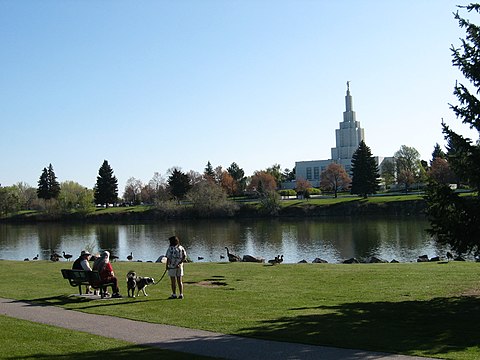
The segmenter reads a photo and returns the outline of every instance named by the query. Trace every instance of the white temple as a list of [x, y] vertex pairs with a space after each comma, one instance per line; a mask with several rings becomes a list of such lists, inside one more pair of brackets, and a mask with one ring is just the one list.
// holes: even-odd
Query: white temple
[[[331, 149], [331, 159], [325, 160], [297, 161], [295, 164], [296, 180], [305, 179], [309, 181], [313, 187], [318, 187], [320, 182], [320, 175], [330, 163], [337, 163], [343, 165], [348, 174], [350, 173], [352, 156], [357, 149], [361, 141], [364, 140], [364, 129], [360, 127], [360, 122], [356, 121], [356, 114], [353, 108], [353, 100], [350, 91], [350, 82], [347, 80], [347, 90], [345, 98], [346, 109], [343, 113], [343, 121], [339, 123], [339, 129], [335, 130], [336, 138], [336, 147]], [[384, 158], [376, 158], [378, 164]]]

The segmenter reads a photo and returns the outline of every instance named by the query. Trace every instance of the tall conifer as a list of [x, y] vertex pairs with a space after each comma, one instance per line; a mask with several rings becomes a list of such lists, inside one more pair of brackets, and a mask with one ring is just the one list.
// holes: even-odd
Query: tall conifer
[[105, 205], [107, 208], [109, 204], [114, 204], [117, 202], [118, 194], [118, 183], [117, 179], [113, 174], [113, 170], [106, 159], [102, 165], [99, 170], [96, 184], [94, 189], [94, 193], [95, 203]]
[[351, 193], [359, 195], [365, 198], [367, 198], [369, 194], [373, 194], [377, 192], [379, 187], [379, 172], [378, 167], [369, 147], [362, 140], [352, 157], [352, 165], [351, 172], [352, 178], [351, 189]]
[[[460, 254], [472, 252], [477, 254], [480, 250], [480, 200], [479, 196], [480, 184], [480, 145], [454, 131], [442, 121], [443, 132], [447, 141], [447, 159], [449, 164], [462, 183], [467, 185], [477, 193], [475, 197], [461, 197], [451, 189], [448, 184], [443, 184], [431, 179], [426, 193], [427, 207], [427, 213], [431, 227], [428, 231], [441, 243], [450, 245], [453, 250]], [[454, 94], [457, 98], [459, 104], [450, 106], [457, 118], [461, 119], [463, 123], [480, 132], [480, 100], [476, 97], [480, 90], [480, 27], [461, 17], [458, 10], [454, 17], [459, 21], [459, 26], [466, 30], [466, 38], [462, 40], [462, 44], [459, 49], [452, 46], [453, 66], [458, 67], [470, 84], [464, 85], [457, 82], [454, 89]], [[480, 13], [480, 4], [471, 4], [467, 6], [458, 6], [470, 12]]]

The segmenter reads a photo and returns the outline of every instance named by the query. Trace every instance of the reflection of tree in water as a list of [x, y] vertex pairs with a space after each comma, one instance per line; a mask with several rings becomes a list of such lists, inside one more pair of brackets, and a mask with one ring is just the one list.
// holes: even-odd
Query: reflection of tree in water
[[113, 251], [119, 248], [119, 225], [103, 225], [103, 224], [95, 227], [96, 234], [98, 247], [99, 250], [108, 250]]
[[61, 246], [62, 238], [65, 234], [69, 227], [65, 227], [59, 224], [39, 224], [37, 227], [38, 238], [40, 247], [42, 251], [49, 253], [54, 252], [61, 253]]
[[37, 231], [36, 225], [28, 225], [20, 224], [22, 225], [10, 224], [0, 224], [0, 244], [4, 247], [8, 245], [15, 245], [21, 240], [27, 238], [31, 238], [33, 233]]
[[[337, 253], [339, 257], [338, 261], [353, 257], [363, 261], [368, 260], [373, 256], [381, 256], [380, 251], [384, 248], [392, 248], [398, 251], [407, 248], [417, 249], [426, 239], [423, 232], [425, 225], [424, 220], [409, 218], [398, 221], [390, 218], [386, 219], [371, 218], [333, 218], [298, 221], [292, 221], [292, 227], [296, 228], [298, 245], [307, 248], [323, 248], [325, 252]], [[322, 257], [321, 253], [314, 256]], [[384, 259], [389, 261], [393, 259]]]

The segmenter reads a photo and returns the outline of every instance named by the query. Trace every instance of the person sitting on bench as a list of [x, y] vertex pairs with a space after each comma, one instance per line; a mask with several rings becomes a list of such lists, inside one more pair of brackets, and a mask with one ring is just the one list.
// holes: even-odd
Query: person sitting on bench
[[115, 275], [111, 264], [109, 258], [111, 254], [107, 251], [103, 251], [98, 259], [94, 263], [93, 270], [98, 271], [101, 279], [101, 283], [112, 283], [112, 298], [120, 298], [122, 297], [119, 293], [118, 281]]
[[[82, 250], [80, 255], [74, 262], [72, 266], [72, 269], [79, 270], [92, 271], [89, 262], [91, 255], [88, 251], [84, 250]], [[87, 295], [92, 293], [91, 288], [90, 286], [86, 286], [86, 291]]]

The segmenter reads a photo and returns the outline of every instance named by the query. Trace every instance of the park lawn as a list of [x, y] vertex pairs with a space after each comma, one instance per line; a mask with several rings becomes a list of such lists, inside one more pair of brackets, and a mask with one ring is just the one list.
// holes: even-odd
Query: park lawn
[[[433, 263], [373, 264], [283, 264], [276, 266], [251, 263], [199, 263], [185, 264], [185, 300], [166, 300], [170, 293], [168, 279], [164, 279], [160, 284], [148, 287], [149, 297], [127, 298], [119, 300], [89, 300], [69, 295], [78, 292], [61, 277], [60, 269], [71, 267], [69, 263], [5, 261], [0, 261], [0, 271], [14, 275], [0, 278], [0, 297], [40, 302], [91, 313], [112, 315], [143, 321], [168, 324], [251, 337], [423, 356], [456, 359], [479, 359], [480, 317], [480, 263], [466, 262]], [[124, 275], [133, 268], [139, 275], [160, 278], [165, 266], [153, 263], [117, 262], [112, 265], [120, 279], [122, 293], [126, 295]], [[16, 285], [12, 288], [11, 280], [14, 276]]]
[[0, 337], [2, 341], [2, 352], [0, 358], [5, 359], [83, 359], [92, 360], [99, 359], [126, 358], [149, 360], [153, 358], [167, 358], [175, 360], [202, 359], [209, 359], [208, 357], [194, 356], [189, 354], [149, 347], [136, 345], [127, 342], [85, 333], [8, 317], [0, 315]]

